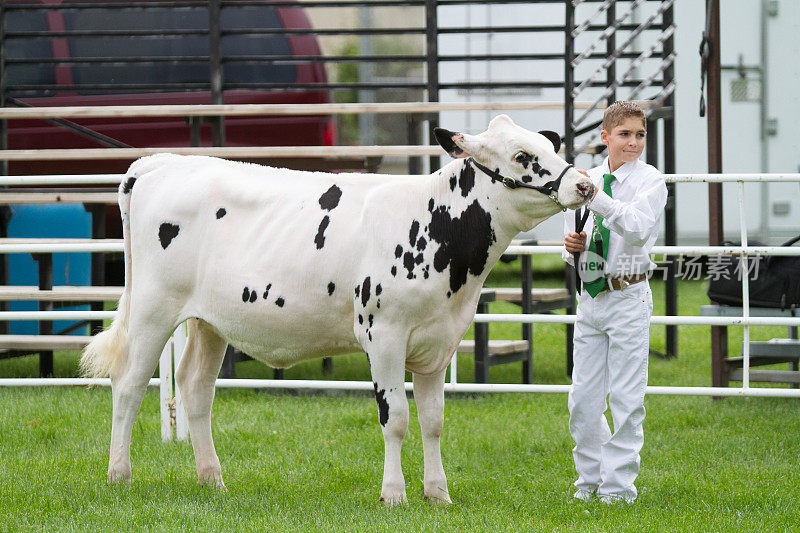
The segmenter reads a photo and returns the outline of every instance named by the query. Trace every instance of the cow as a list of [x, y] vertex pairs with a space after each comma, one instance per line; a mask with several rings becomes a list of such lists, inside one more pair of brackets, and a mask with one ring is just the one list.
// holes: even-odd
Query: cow
[[385, 445], [384, 470], [380, 499], [389, 505], [407, 501], [401, 463], [401, 444], [408, 426], [409, 411], [404, 382], [405, 370], [411, 371], [423, 442], [425, 498], [433, 501], [451, 503], [440, 453], [440, 435], [443, 425], [445, 370], [475, 313], [483, 282], [514, 236], [566, 208], [576, 208], [586, 203], [595, 190], [589, 180], [557, 155], [561, 139], [553, 131], [530, 132], [500, 114], [481, 135], [468, 135], [436, 128], [435, 139], [455, 159], [430, 175], [341, 174], [293, 171], [207, 157], [158, 154], [134, 161], [118, 189], [124, 239], [125, 285], [114, 322], [88, 345], [80, 361], [86, 376], [110, 375], [114, 408], [107, 482], [131, 483], [130, 448], [132, 425], [164, 345], [176, 326], [188, 320], [188, 342], [175, 376], [184, 400], [199, 482], [224, 487], [220, 463], [213, 444], [210, 421], [215, 384], [228, 343], [272, 367], [285, 368], [306, 359], [362, 351], [367, 353]]

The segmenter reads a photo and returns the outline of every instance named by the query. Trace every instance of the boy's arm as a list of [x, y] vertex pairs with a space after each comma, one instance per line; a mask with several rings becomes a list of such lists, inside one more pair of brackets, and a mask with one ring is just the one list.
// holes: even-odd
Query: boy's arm
[[603, 225], [607, 228], [622, 236], [626, 243], [631, 246], [644, 246], [653, 233], [659, 231], [660, 219], [665, 207], [668, 194], [662, 173], [654, 173], [646, 176], [647, 185], [639, 191], [635, 200], [631, 202], [623, 202], [611, 198], [600, 189], [588, 207], [594, 212], [604, 217]]
[[574, 254], [583, 252], [588, 248], [587, 244], [586, 231], [584, 230], [579, 233], [575, 233], [575, 221], [578, 211], [566, 211], [565, 216], [564, 232], [565, 238], [564, 249], [562, 252], [562, 259], [566, 262], [574, 267]]

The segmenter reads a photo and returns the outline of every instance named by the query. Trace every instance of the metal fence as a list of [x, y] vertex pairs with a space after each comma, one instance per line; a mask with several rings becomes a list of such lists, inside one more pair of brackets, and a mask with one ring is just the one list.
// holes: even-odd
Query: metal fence
[[[771, 389], [749, 387], [749, 327], [764, 325], [800, 326], [800, 318], [750, 317], [749, 296], [749, 276], [742, 276], [743, 296], [743, 315], [739, 317], [665, 316], [653, 316], [650, 324], [681, 325], [741, 325], [744, 329], [743, 353], [744, 361], [742, 388], [696, 387], [650, 387], [647, 392], [653, 394], [674, 394], [764, 396], [783, 396], [800, 397], [800, 389]], [[746, 225], [744, 219], [744, 183], [764, 181], [781, 182], [800, 182], [800, 174], [775, 174], [719, 175], [666, 175], [667, 181], [672, 183], [693, 182], [737, 182], [742, 246], [655, 246], [652, 254], [675, 255], [686, 254], [709, 255], [740, 255], [746, 272], [748, 258], [754, 255], [800, 256], [800, 248], [767, 246], [748, 246]], [[122, 245], [119, 241], [101, 243], [60, 244], [0, 243], [0, 254], [16, 253], [122, 252]], [[218, 386], [293, 388], [321, 388], [366, 389], [372, 386], [370, 382], [354, 382], [293, 380], [219, 380]], [[446, 391], [545, 392], [566, 392], [569, 387], [560, 385], [466, 384], [457, 382], [455, 368], [458, 362], [455, 357], [451, 365], [451, 378]], [[92, 320], [113, 318], [115, 312], [79, 311], [2, 311], [0, 321], [17, 320], [48, 320], [69, 319]], [[49, 184], [79, 179], [85, 183], [107, 184], [120, 181], [123, 175], [83, 176], [79, 178], [26, 176], [20, 177], [0, 177], [0, 185]], [[478, 314], [475, 318], [476, 322], [554, 323], [574, 323], [575, 315]], [[87, 380], [5, 379], [0, 381], [0, 385], [86, 384]], [[562, 246], [512, 246], [506, 252], [510, 254], [561, 254]], [[176, 357], [181, 353], [183, 341], [177, 340]]]

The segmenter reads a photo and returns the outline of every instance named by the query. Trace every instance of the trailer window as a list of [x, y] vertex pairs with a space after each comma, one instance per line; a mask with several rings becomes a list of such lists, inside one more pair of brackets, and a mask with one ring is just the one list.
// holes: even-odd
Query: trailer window
[[[209, 66], [206, 60], [187, 62], [146, 61], [150, 58], [209, 56], [208, 29], [208, 11], [202, 8], [175, 8], [169, 9], [126, 10], [96, 9], [81, 11], [68, 11], [64, 13], [66, 27], [71, 30], [83, 30], [89, 33], [110, 30], [160, 30], [156, 36], [71, 36], [69, 43], [72, 59], [101, 57], [121, 59], [140, 58], [142, 62], [78, 64], [73, 69], [75, 83], [79, 85], [134, 84], [207, 84], [209, 79]], [[223, 71], [225, 83], [293, 83], [296, 79], [296, 66], [261, 63], [224, 63]], [[245, 55], [292, 54], [287, 38], [279, 35], [229, 35], [222, 38], [222, 58]], [[274, 10], [268, 7], [223, 8], [222, 29], [280, 28], [281, 24]], [[201, 33], [186, 35], [178, 32], [196, 30]]]
[[[52, 64], [40, 63], [13, 63], [14, 59], [52, 59], [51, 41], [50, 37], [11, 37], [6, 39], [6, 79], [8, 87], [23, 85], [56, 85], [55, 72]], [[18, 12], [6, 12], [5, 28], [17, 32], [40, 31], [49, 31], [44, 13]]]

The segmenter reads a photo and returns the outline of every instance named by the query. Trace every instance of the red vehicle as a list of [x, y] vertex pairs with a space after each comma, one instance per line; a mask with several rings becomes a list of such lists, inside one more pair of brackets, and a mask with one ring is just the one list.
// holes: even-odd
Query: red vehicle
[[[185, 0], [185, 6], [165, 7], [156, 1], [135, 0], [136, 7], [125, 7], [126, 2], [103, 0], [97, 7], [84, 3], [58, 9], [59, 0], [5, 0], [5, 95], [32, 106], [71, 106], [211, 104], [209, 85], [209, 19], [207, 3]], [[291, 60], [295, 56], [321, 56], [316, 36], [273, 33], [252, 34], [247, 31], [312, 28], [302, 8], [253, 4], [241, 6], [223, 2], [221, 21], [224, 95], [225, 104], [298, 103], [330, 103], [330, 92], [321, 87], [328, 81], [322, 62]], [[280, 117], [230, 117], [225, 120], [226, 146], [335, 145], [335, 123], [330, 116], [284, 116]], [[75, 119], [81, 125], [133, 147], [190, 146], [190, 127], [183, 118], [128, 118]], [[13, 149], [74, 148], [98, 147], [102, 145], [67, 128], [41, 120], [16, 120], [8, 122], [8, 148]], [[43, 161], [10, 163], [10, 174], [60, 174], [123, 173], [131, 161]], [[201, 127], [201, 145], [211, 146], [210, 125]], [[281, 56], [277, 61], [263, 56]]]

